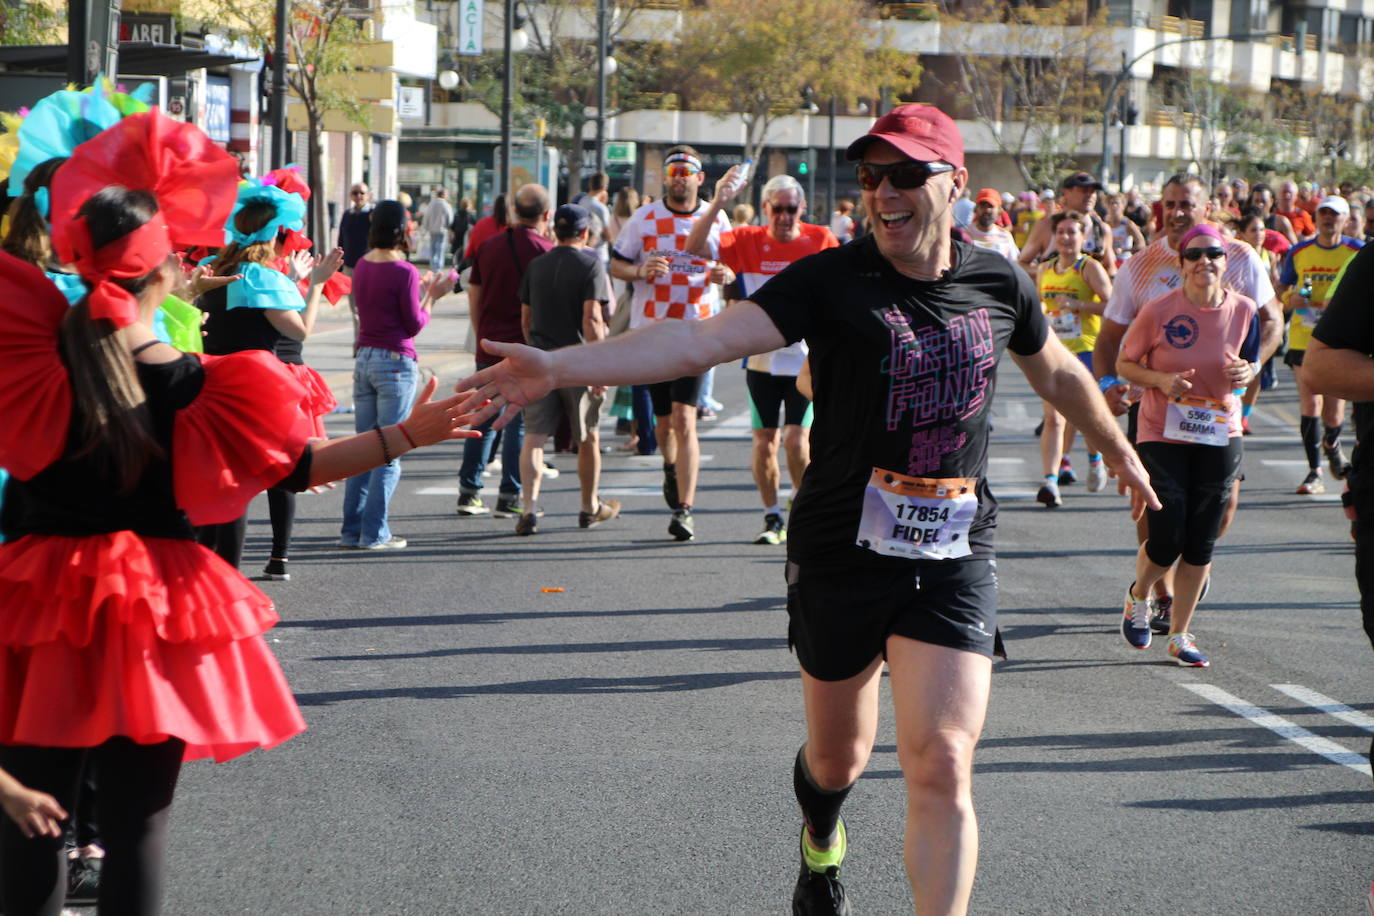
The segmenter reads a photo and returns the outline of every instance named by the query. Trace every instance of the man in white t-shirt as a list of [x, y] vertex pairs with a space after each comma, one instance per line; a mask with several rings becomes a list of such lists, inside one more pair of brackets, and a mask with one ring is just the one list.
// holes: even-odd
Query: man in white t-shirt
[[835, 211], [831, 213], [830, 228], [832, 233], [840, 244], [847, 243], [853, 239], [855, 230], [855, 222], [853, 218], [854, 203], [847, 199], [843, 199], [838, 202]]
[[997, 223], [997, 218], [1002, 206], [1002, 199], [999, 192], [992, 188], [983, 188], [976, 196], [972, 221], [965, 229], [971, 242], [976, 246], [998, 253], [1013, 263], [1017, 262], [1019, 251], [1010, 232]]
[[441, 270], [444, 266], [445, 253], [448, 249], [449, 233], [454, 213], [452, 206], [447, 200], [447, 192], [443, 187], [434, 191], [434, 197], [425, 208], [421, 223], [421, 230], [424, 234], [429, 264], [432, 270]]
[[[1207, 195], [1200, 177], [1179, 173], [1167, 180], [1162, 192], [1163, 234], [1125, 262], [1115, 279], [1112, 294], [1104, 312], [1093, 355], [1093, 371], [1113, 413], [1119, 415], [1131, 410], [1127, 436], [1135, 442], [1135, 411], [1127, 396], [1129, 385], [1114, 375], [1120, 344], [1130, 324], [1145, 303], [1179, 287], [1182, 281], [1178, 243], [1185, 233], [1209, 217]], [[1226, 242], [1227, 268], [1222, 281], [1225, 286], [1257, 302], [1261, 328], [1260, 365], [1277, 349], [1282, 332], [1282, 316], [1269, 275], [1255, 250], [1244, 242], [1233, 239]], [[1150, 625], [1158, 632], [1168, 632], [1173, 579], [1172, 570], [1160, 582], [1152, 599], [1156, 612]], [[1239, 484], [1237, 480], [1222, 522], [1221, 534], [1228, 528], [1238, 502]], [[1143, 542], [1146, 532], [1143, 516], [1137, 524], [1138, 538]]]
[[[621, 227], [611, 250], [611, 274], [634, 285], [630, 327], [634, 329], [666, 320], [700, 321], [709, 318], [721, 309], [720, 286], [734, 281], [734, 272], [716, 260], [723, 240], [731, 235], [730, 223], [724, 213], [717, 213], [706, 243], [710, 258], [690, 254], [686, 243], [696, 215], [710, 206], [698, 196], [704, 176], [699, 154], [688, 145], [670, 147], [664, 159], [664, 198], [641, 207]], [[695, 375], [649, 385], [664, 462], [664, 498], [673, 513], [668, 532], [680, 541], [694, 539], [693, 504], [699, 467], [700, 451], [696, 431], [697, 409], [703, 376]]]

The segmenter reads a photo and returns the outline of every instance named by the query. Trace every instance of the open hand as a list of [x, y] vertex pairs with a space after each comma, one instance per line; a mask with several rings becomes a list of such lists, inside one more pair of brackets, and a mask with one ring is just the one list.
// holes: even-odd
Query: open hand
[[344, 254], [342, 248], [335, 247], [322, 258], [315, 262], [310, 274], [311, 285], [323, 285], [337, 271], [342, 264]]
[[555, 386], [552, 357], [549, 352], [520, 344], [495, 342], [484, 339], [480, 344], [489, 352], [507, 357], [502, 361], [460, 381], [454, 390], [478, 392], [488, 403], [475, 412], [473, 423], [479, 424], [500, 413], [493, 428], [499, 429], [510, 423], [522, 408], [549, 393]]
[[1117, 479], [1119, 494], [1125, 495], [1129, 492], [1132, 519], [1137, 522], [1148, 509], [1157, 511], [1162, 509], [1162, 504], [1153, 490], [1148, 475], [1133, 451], [1111, 458], [1103, 454], [1108, 466], [1109, 475]]
[[5, 799], [3, 807], [7, 815], [13, 820], [25, 837], [32, 839], [36, 836], [61, 837], [63, 830], [61, 824], [67, 817], [67, 813], [52, 796], [42, 792], [20, 787]]
[[476, 408], [483, 406], [484, 399], [473, 393], [457, 394], [439, 401], [431, 400], [438, 386], [437, 378], [431, 377], [420, 392], [408, 417], [404, 422], [406, 431], [419, 448], [452, 439], [481, 438], [482, 432], [464, 428], [473, 424]]
[[191, 302], [208, 291], [226, 286], [242, 278], [242, 274], [238, 274], [223, 276], [214, 276], [212, 265], [201, 265], [194, 268], [182, 284], [173, 291], [173, 295], [187, 302]]

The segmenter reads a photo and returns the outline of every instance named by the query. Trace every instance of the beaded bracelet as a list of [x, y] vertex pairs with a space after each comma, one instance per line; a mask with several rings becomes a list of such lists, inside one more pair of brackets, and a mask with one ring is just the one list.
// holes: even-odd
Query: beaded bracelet
[[384, 434], [379, 425], [374, 425], [374, 431], [376, 432], [381, 445], [386, 464], [391, 465], [394, 460], [387, 445]]

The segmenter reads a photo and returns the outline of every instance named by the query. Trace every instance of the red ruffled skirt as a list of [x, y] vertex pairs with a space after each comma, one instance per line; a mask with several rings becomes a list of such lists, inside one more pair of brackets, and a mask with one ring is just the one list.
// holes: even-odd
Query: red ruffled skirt
[[315, 370], [307, 365], [286, 363], [285, 367], [291, 375], [305, 390], [305, 396], [301, 402], [302, 410], [314, 420], [316, 437], [324, 439], [325, 433], [322, 418], [337, 407], [338, 403], [321, 375]]
[[219, 557], [192, 541], [142, 537], [126, 531], [85, 537], [31, 535], [0, 547], [0, 744], [91, 748], [116, 735], [152, 744], [174, 736], [186, 742], [185, 760], [211, 757], [221, 762], [260, 747], [272, 747], [303, 731], [305, 725], [281, 669], [262, 636], [278, 619], [270, 600]]

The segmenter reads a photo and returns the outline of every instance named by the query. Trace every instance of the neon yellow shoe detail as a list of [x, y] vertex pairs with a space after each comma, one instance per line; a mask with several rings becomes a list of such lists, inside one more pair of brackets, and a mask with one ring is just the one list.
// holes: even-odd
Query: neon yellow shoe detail
[[815, 850], [811, 844], [809, 830], [803, 826], [801, 847], [803, 860], [808, 868], [813, 872], [824, 873], [828, 868], [840, 866], [847, 850], [847, 838], [843, 820], [837, 820], [836, 842], [826, 850]]

